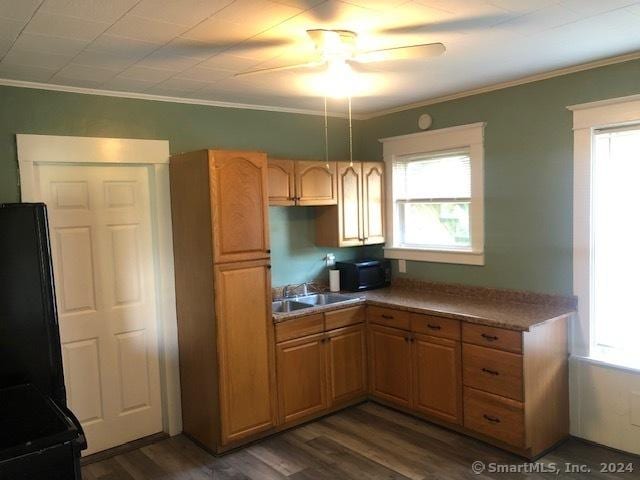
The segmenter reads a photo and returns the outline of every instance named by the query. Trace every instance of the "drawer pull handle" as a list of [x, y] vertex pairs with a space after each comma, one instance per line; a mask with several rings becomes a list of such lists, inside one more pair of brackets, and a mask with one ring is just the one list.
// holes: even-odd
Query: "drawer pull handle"
[[498, 337], [493, 335], [489, 335], [485, 333], [482, 333], [481, 336], [488, 341], [493, 341], [498, 340]]
[[441, 326], [439, 325], [427, 324], [427, 326], [429, 329], [436, 330], [441, 330]]
[[495, 375], [495, 376], [499, 375], [499, 371], [498, 373], [497, 371], [485, 368], [482, 368], [481, 370], [486, 373], [491, 375]]
[[483, 414], [483, 417], [488, 421], [494, 423], [500, 423], [500, 419], [496, 417], [491, 416], [486, 414]]
[[383, 314], [380, 316], [385, 319], [391, 320], [395, 318], [391, 315]]

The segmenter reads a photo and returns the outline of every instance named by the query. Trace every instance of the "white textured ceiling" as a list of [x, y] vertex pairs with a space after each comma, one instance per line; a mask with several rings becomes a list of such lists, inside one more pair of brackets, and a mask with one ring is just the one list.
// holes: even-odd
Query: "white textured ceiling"
[[355, 30], [364, 48], [390, 47], [413, 43], [444, 42], [448, 49], [444, 56], [426, 61], [389, 62], [373, 65], [358, 73], [365, 87], [361, 96], [353, 99], [353, 111], [362, 113], [384, 109], [590, 61], [640, 50], [640, 2], [627, 0], [348, 0], [27, 0], [0, 0], [0, 78], [88, 88], [237, 103], [319, 110], [323, 103], [311, 86], [319, 74], [312, 72], [284, 72], [235, 79], [234, 72], [304, 61], [313, 48], [304, 31], [310, 28], [335, 28]]

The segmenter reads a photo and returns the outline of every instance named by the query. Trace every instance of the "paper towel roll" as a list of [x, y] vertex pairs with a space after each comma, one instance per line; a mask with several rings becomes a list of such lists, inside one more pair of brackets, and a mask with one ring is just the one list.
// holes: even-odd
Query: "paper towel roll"
[[330, 270], [329, 273], [329, 277], [330, 291], [333, 292], [339, 292], [340, 290], [340, 271], [338, 270]]

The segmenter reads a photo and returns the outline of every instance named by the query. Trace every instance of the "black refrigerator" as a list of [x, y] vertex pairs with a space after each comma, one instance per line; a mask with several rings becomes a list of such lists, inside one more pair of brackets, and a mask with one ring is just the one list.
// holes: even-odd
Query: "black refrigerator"
[[67, 407], [47, 222], [47, 214], [45, 204], [15, 204], [0, 204], [0, 480], [30, 479], [65, 480], [81, 479], [79, 460], [81, 450], [87, 447], [81, 424]]

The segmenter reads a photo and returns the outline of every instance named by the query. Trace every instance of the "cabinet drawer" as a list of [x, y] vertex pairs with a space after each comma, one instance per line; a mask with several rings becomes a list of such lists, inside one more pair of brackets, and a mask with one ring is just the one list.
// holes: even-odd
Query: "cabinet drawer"
[[517, 353], [522, 353], [522, 332], [500, 328], [468, 323], [464, 322], [462, 326], [462, 338], [464, 342], [475, 344]]
[[495, 395], [479, 391], [465, 386], [464, 391], [464, 427], [479, 433], [517, 447], [524, 448], [524, 408], [522, 403]]
[[365, 307], [361, 305], [353, 307], [329, 312], [325, 312], [325, 330], [331, 330], [363, 322], [365, 318]]
[[469, 344], [463, 344], [463, 384], [481, 390], [521, 401], [523, 400], [523, 362], [522, 355]]
[[375, 306], [367, 306], [367, 320], [371, 323], [407, 330], [410, 330], [410, 312]]
[[461, 336], [460, 327], [460, 321], [453, 319], [423, 314], [411, 313], [411, 330], [417, 333], [421, 333], [433, 336], [447, 338], [454, 340], [459, 340]]
[[276, 342], [280, 342], [305, 336], [323, 332], [324, 328], [324, 321], [322, 313], [320, 313], [285, 321], [276, 324], [275, 331]]

